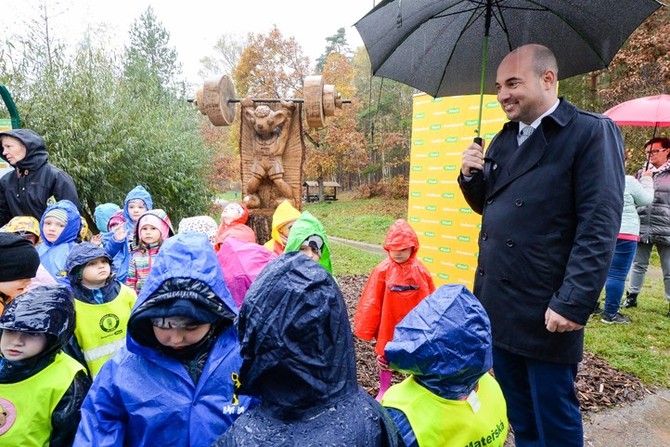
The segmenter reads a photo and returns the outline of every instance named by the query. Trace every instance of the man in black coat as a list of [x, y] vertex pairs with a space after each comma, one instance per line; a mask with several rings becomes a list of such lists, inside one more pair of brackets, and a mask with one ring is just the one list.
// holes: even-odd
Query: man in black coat
[[69, 200], [82, 210], [73, 180], [69, 175], [48, 162], [48, 153], [43, 138], [34, 131], [27, 129], [14, 129], [0, 133], [1, 157], [15, 169], [0, 178], [0, 226], [4, 225], [13, 217], [21, 215], [32, 216], [39, 221], [51, 198], [53, 202], [65, 199]]
[[463, 153], [459, 184], [466, 200], [482, 217], [474, 292], [484, 306], [491, 320], [494, 345], [494, 370], [508, 404], [508, 413], [517, 446], [583, 446], [583, 433], [581, 415], [574, 387], [578, 363], [582, 360], [584, 327], [603, 287], [615, 244], [622, 212], [624, 184], [623, 142], [617, 126], [608, 118], [582, 111], [557, 96], [558, 67], [554, 55], [548, 48], [538, 45], [525, 45], [507, 54], [498, 68], [496, 82], [499, 101], [509, 120], [492, 141], [485, 158], [482, 146], [473, 143]]

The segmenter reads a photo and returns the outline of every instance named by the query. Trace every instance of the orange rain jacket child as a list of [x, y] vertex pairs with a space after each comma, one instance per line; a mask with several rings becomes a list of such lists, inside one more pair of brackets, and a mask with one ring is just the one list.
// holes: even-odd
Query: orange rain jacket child
[[376, 354], [383, 356], [386, 343], [392, 339], [395, 326], [424, 298], [433, 292], [435, 288], [431, 274], [416, 256], [419, 246], [418, 238], [415, 232], [405, 220], [399, 218], [389, 229], [383, 246], [386, 251], [397, 250], [414, 247], [408, 260], [400, 265], [389, 256], [378, 264], [372, 271], [365, 286], [356, 309], [354, 320], [354, 334], [361, 339], [369, 341], [374, 338], [377, 342], [375, 348]]

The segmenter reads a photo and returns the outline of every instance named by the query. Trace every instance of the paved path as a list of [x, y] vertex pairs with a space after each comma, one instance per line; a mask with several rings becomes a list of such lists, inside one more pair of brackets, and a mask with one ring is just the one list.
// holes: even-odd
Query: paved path
[[367, 252], [382, 255], [386, 257], [387, 253], [381, 245], [371, 244], [362, 242], [354, 241], [332, 236], [328, 236], [328, 239], [335, 242], [365, 251]]

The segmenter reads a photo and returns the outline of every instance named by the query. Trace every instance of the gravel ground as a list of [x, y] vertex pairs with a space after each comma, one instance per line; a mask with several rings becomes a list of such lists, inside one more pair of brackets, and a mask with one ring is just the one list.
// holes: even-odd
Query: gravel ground
[[[576, 385], [577, 392], [584, 415], [585, 447], [623, 447], [641, 445], [670, 446], [670, 390], [652, 390], [645, 388], [637, 378], [611, 366], [603, 359], [586, 352], [584, 360], [580, 365]], [[355, 338], [355, 347], [357, 359], [357, 373], [359, 384], [374, 397], [378, 390], [378, 376], [374, 350], [371, 344]], [[338, 281], [348, 308], [350, 320], [353, 325], [353, 315], [367, 275], [337, 277]], [[392, 383], [400, 382], [404, 377], [396, 373]], [[515, 446], [510, 436], [505, 446]]]

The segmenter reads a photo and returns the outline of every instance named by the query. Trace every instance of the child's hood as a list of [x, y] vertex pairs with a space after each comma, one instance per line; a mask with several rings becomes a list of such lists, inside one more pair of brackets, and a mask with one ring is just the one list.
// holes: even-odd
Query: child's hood
[[52, 336], [48, 341], [53, 342], [44, 352], [49, 353], [57, 352], [67, 343], [74, 332], [75, 324], [74, 298], [69, 288], [61, 285], [52, 285], [48, 286], [39, 286], [31, 289], [12, 300], [6, 307], [0, 319], [0, 329], [4, 329], [23, 332], [43, 333]]
[[[19, 140], [23, 143], [26, 148], [26, 154], [24, 158], [17, 163], [15, 167], [22, 171], [26, 170], [33, 171], [45, 164], [48, 160], [48, 152], [43, 138], [35, 132], [29, 129], [13, 129], [0, 133], [0, 137], [5, 135], [10, 136]], [[0, 150], [0, 157], [7, 162], [7, 160]]]
[[237, 308], [225, 283], [220, 265], [208, 239], [204, 234], [187, 232], [171, 237], [164, 242], [157, 256], [130, 316], [128, 344], [130, 350], [136, 343], [132, 338], [134, 331], [142, 329], [148, 310], [155, 306], [162, 306], [178, 300], [187, 300], [197, 307], [219, 315], [221, 319], [233, 320], [237, 313]]
[[7, 232], [16, 233], [22, 232], [34, 234], [40, 241], [40, 228], [39, 221], [35, 217], [31, 216], [27, 216], [16, 216], [11, 219], [2, 229]]
[[75, 245], [71, 250], [67, 258], [65, 267], [71, 284], [75, 284], [80, 282], [78, 277], [79, 267], [83, 268], [88, 262], [98, 258], [104, 258], [108, 260], [111, 266], [112, 258], [102, 248], [94, 244], [87, 242], [82, 242], [82, 243]]
[[419, 242], [417, 234], [409, 224], [408, 222], [403, 219], [397, 219], [390, 227], [386, 235], [383, 247], [387, 252], [391, 250], [402, 250], [409, 247], [413, 247], [411, 258], [415, 256], [419, 248]]
[[94, 219], [97, 227], [99, 231], [103, 233], [109, 231], [107, 229], [109, 220], [114, 213], [120, 210], [120, 208], [117, 204], [113, 203], [104, 203], [99, 205], [95, 208], [94, 215]]
[[130, 217], [128, 210], [129, 203], [131, 200], [140, 199], [146, 204], [147, 210], [151, 210], [153, 207], [153, 201], [151, 196], [147, 190], [143, 186], [139, 185], [129, 191], [124, 201], [124, 205], [123, 212], [126, 222], [129, 222], [134, 225], [134, 224]]
[[75, 241], [79, 235], [79, 231], [81, 227], [82, 223], [81, 217], [77, 208], [70, 200], [61, 200], [49, 206], [48, 206], [41, 217], [39, 225], [40, 233], [45, 234], [43, 229], [45, 217], [49, 212], [55, 209], [65, 211], [67, 218], [67, 222], [62, 232], [55, 242], [51, 242], [43, 238], [43, 243], [50, 248], [51, 246]]
[[454, 284], [448, 284], [440, 287], [423, 300], [396, 325], [393, 339], [385, 346], [385, 357], [394, 370], [414, 375], [417, 380], [433, 392], [448, 399], [460, 396], [463, 390], [474, 385], [482, 375], [492, 367], [492, 343], [490, 322], [486, 313], [479, 301], [465, 286]]
[[280, 243], [282, 242], [278, 228], [290, 221], [298, 219], [301, 215], [300, 211], [293, 207], [289, 201], [285, 200], [277, 206], [272, 218], [272, 223], [271, 238]]
[[288, 411], [303, 409], [334, 402], [357, 389], [356, 370], [353, 341], [345, 303], [336, 282], [327, 271], [300, 253], [295, 252], [284, 254], [268, 264], [252, 284], [246, 295], [237, 321], [243, 364], [240, 371], [241, 393], [257, 396], [274, 407]]
[[321, 250], [321, 256], [319, 262], [326, 270], [332, 274], [332, 268], [330, 254], [329, 243], [326, 234], [325, 229], [319, 220], [308, 211], [304, 211], [291, 228], [284, 252], [299, 251], [303, 242], [309, 237], [313, 235], [318, 235], [323, 241], [323, 246]]

